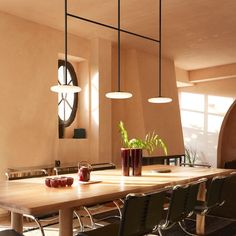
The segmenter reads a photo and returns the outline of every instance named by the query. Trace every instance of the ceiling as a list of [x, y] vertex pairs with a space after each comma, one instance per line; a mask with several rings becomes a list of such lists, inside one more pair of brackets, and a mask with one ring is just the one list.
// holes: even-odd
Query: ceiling
[[[190, 70], [228, 64], [236, 62], [236, 0], [162, 0], [163, 5], [162, 16], [162, 36], [163, 54], [173, 59], [178, 67], [183, 69]], [[38, 1], [26, 0], [0, 0], [0, 11], [12, 14], [26, 19], [35, 22], [55, 28], [60, 30], [64, 30], [64, 0], [42, 0]], [[158, 39], [158, 0], [121, 0], [121, 28], [140, 34]], [[117, 27], [117, 0], [68, 0], [68, 12], [97, 21]], [[115, 41], [117, 40], [117, 31], [70, 18], [68, 20], [68, 30], [72, 33], [88, 39], [96, 37], [104, 38]], [[121, 38], [122, 45], [126, 47], [135, 47], [150, 52], [158, 52], [158, 44], [147, 40], [142, 39], [122, 33]]]

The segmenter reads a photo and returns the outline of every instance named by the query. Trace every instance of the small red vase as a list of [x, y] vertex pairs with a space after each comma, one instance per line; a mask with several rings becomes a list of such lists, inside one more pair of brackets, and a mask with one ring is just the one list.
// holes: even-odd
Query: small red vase
[[121, 148], [121, 158], [122, 174], [124, 176], [129, 176], [129, 172], [130, 160], [130, 149], [126, 148]]
[[131, 149], [131, 158], [132, 174], [134, 176], [141, 176], [142, 168], [142, 149]]

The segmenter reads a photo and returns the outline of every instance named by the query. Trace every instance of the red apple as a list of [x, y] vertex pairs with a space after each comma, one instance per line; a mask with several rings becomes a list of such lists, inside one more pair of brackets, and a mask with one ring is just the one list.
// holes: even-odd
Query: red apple
[[51, 187], [51, 183], [50, 183], [52, 179], [53, 178], [46, 178], [45, 180], [45, 184], [47, 187]]
[[73, 184], [74, 180], [75, 179], [71, 177], [67, 177], [67, 186], [71, 186]]
[[59, 187], [59, 183], [60, 185], [59, 180], [58, 178], [53, 178], [53, 180], [52, 178], [50, 182], [51, 186], [52, 187], [56, 188]]
[[62, 177], [59, 179], [59, 183], [61, 187], [65, 187], [67, 184], [67, 177]]

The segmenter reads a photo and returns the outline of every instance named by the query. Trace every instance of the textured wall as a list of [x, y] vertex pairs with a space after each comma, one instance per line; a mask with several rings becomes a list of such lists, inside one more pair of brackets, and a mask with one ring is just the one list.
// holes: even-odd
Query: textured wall
[[[134, 96], [130, 99], [125, 101], [113, 101], [113, 161], [119, 164], [121, 142], [120, 139], [117, 126], [119, 120], [123, 120], [127, 129], [128, 129], [130, 138], [135, 137], [144, 138], [148, 132], [156, 131], [165, 142], [167, 144], [169, 156], [170, 155], [184, 154], [182, 130], [180, 118], [178, 99], [175, 77], [174, 63], [171, 60], [163, 59], [162, 95], [172, 97], [172, 103], [166, 104], [152, 104], [148, 102], [148, 98], [156, 96], [158, 92], [158, 86], [157, 82], [158, 78], [157, 57], [143, 52], [133, 50], [129, 50], [123, 53], [122, 81], [123, 89], [132, 92]], [[151, 155], [165, 155], [159, 150]]]

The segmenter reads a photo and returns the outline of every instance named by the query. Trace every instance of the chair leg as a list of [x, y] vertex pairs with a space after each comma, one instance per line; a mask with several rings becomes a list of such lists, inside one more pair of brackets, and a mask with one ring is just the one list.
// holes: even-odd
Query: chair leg
[[162, 233], [160, 228], [158, 227], [157, 231], [158, 231], [159, 236], [162, 236]]
[[40, 229], [42, 236], [45, 236], [44, 230], [39, 220], [35, 217], [31, 215], [25, 215], [25, 214], [23, 215], [35, 221], [38, 226], [39, 230]]
[[198, 236], [195, 234], [191, 233], [187, 231], [185, 226], [183, 225], [184, 223], [184, 221], [180, 222], [178, 222], [178, 223], [180, 227], [184, 232], [185, 233], [191, 236]]
[[74, 213], [78, 220], [79, 221], [80, 229], [81, 232], [84, 232], [84, 226], [81, 219], [80, 215], [74, 210]]
[[87, 213], [90, 219], [91, 224], [91, 228], [94, 229], [96, 228], [96, 225], [92, 215], [87, 207], [83, 206], [84, 209]]
[[154, 227], [156, 228], [154, 228], [152, 233], [147, 235], [157, 235], [162, 236], [161, 228], [158, 224], [157, 226]]
[[[117, 208], [117, 209], [119, 213], [120, 219], [122, 218], [122, 214], [120, 206], [115, 199], [113, 202]], [[120, 200], [122, 203], [124, 202]]]

